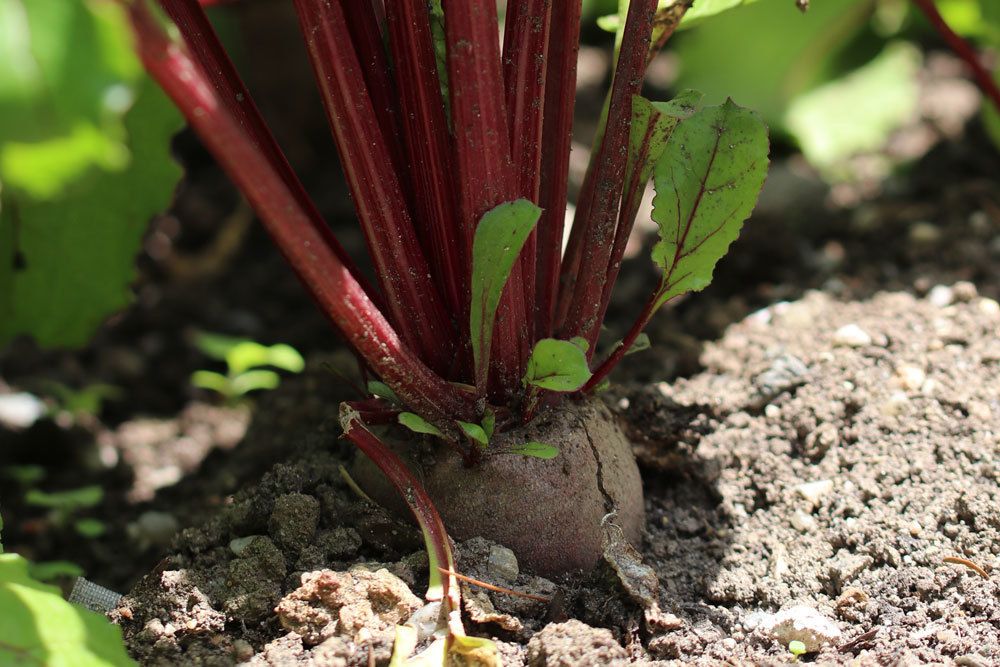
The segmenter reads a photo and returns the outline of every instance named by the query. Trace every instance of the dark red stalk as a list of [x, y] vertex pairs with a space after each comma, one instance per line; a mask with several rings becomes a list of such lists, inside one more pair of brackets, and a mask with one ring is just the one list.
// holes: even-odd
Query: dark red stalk
[[362, 275], [322, 218], [292, 169], [262, 117], [248, 90], [228, 56], [207, 16], [196, 0], [158, 0], [162, 8], [178, 27], [193, 57], [208, 77], [220, 100], [236, 118], [253, 143], [262, 151], [295, 196], [298, 203], [307, 213], [313, 226], [318, 230], [343, 264], [347, 266], [373, 299], [380, 301], [378, 294]]
[[398, 96], [394, 87], [383, 38], [374, 6], [370, 0], [350, 0], [342, 4], [347, 24], [347, 28], [352, 38], [355, 52], [358, 58], [367, 88], [383, 137], [392, 157], [393, 166], [397, 174], [404, 174], [407, 170], [407, 163], [400, 137], [400, 113], [397, 103]]
[[584, 219], [585, 230], [577, 279], [562, 333], [563, 337], [582, 336], [590, 343], [589, 355], [593, 354], [601, 323], [598, 317], [612, 248], [627, 159], [632, 97], [639, 92], [645, 67], [657, 0], [634, 0], [629, 7], [616, 72], [612, 86], [606, 129], [594, 166], [594, 191], [588, 217]]
[[641, 167], [646, 161], [656, 124], [651, 122], [647, 127], [641, 147], [636, 159], [636, 165], [626, 182], [613, 243], [602, 294], [599, 317], [602, 321], [610, 302], [611, 294], [619, 272], [629, 237], [632, 231], [649, 175]]
[[312, 296], [349, 343], [409, 407], [451, 432], [454, 419], [475, 420], [476, 412], [472, 397], [439, 377], [403, 342], [314, 225], [293, 191], [265, 152], [255, 145], [235, 114], [220, 101], [206, 74], [180, 45], [172, 43], [141, 1], [129, 4], [129, 14], [137, 36], [138, 51], [146, 68], [175, 103], [229, 176], [247, 197], [275, 242]]
[[662, 293], [662, 285], [650, 298], [632, 326], [621, 342], [599, 366], [593, 373], [591, 377], [580, 391], [585, 394], [591, 392], [605, 379], [632, 347], [639, 335], [646, 326], [658, 307], [658, 303]]
[[408, 170], [411, 190], [418, 195], [414, 197], [414, 217], [427, 254], [435, 267], [434, 276], [450, 310], [462, 326], [458, 328], [463, 331], [467, 329], [469, 299], [468, 278], [470, 271], [467, 255], [459, 241], [459, 219], [456, 191], [452, 186], [455, 178], [448, 125], [440, 89], [428, 8], [426, 0], [396, 0], [386, 5], [389, 40], [395, 65], [399, 102], [402, 111], [404, 144], [410, 166]]
[[[511, 129], [511, 152], [515, 167], [517, 195], [537, 203], [539, 195], [544, 105], [551, 11], [551, 0], [516, 0], [508, 3], [506, 28], [504, 36], [503, 67], [509, 124]], [[528, 314], [529, 340], [533, 341], [535, 319], [533, 309], [535, 301], [536, 233], [532, 232], [526, 241], [519, 259], [523, 283], [525, 304], [531, 310]]]
[[[460, 175], [461, 240], [467, 256], [471, 258], [472, 242], [475, 228], [483, 214], [501, 203], [513, 200], [516, 186], [510, 151], [510, 132], [508, 127], [499, 49], [496, 5], [494, 0], [444, 0], [445, 27], [456, 162]], [[526, 312], [520, 267], [515, 265], [502, 296], [498, 311], [491, 353], [492, 395], [502, 398], [511, 395], [518, 387], [529, 349]]]
[[934, 0], [912, 0], [925, 15], [927, 19], [948, 45], [970, 68], [977, 83], [983, 92], [991, 101], [996, 111], [1000, 114], [1000, 88], [990, 73], [981, 63], [976, 52], [963, 38], [953, 31], [941, 15], [936, 6]]
[[544, 210], [536, 228], [538, 250], [537, 254], [535, 314], [536, 337], [541, 338], [551, 336], [558, 291], [568, 185], [568, 171], [572, 134], [573, 112], [576, 89], [576, 75], [581, 15], [581, 3], [556, 1], [552, 8], [546, 76], [541, 162], [539, 168], [540, 177], [539, 206]]
[[[446, 613], [459, 610], [459, 590], [454, 577], [455, 563], [446, 529], [431, 499], [417, 477], [389, 447], [368, 430], [357, 413], [346, 404], [342, 404], [340, 420], [346, 438], [358, 447], [383, 473], [412, 512], [424, 536], [430, 567], [427, 599], [442, 599], [447, 608]], [[442, 578], [440, 569], [445, 569], [449, 574]], [[456, 629], [462, 634], [460, 626]]]
[[408, 345], [418, 351], [431, 368], [444, 373], [455, 354], [455, 332], [438, 293], [415, 232], [397, 174], [390, 160], [390, 152], [380, 129], [348, 31], [341, 0], [295, 0], [296, 8], [350, 189], [393, 323]]

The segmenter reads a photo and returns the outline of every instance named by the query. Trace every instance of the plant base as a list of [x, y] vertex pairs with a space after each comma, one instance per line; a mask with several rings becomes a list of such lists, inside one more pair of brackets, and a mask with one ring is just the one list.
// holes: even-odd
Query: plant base
[[[490, 446], [490, 455], [476, 468], [464, 468], [459, 455], [440, 447], [419, 446], [413, 440], [401, 444], [406, 459], [424, 483], [452, 537], [461, 540], [480, 536], [512, 548], [524, 569], [546, 577], [593, 569], [603, 551], [603, 518], [613, 511], [617, 515], [610, 520], [621, 528], [628, 541], [638, 545], [645, 517], [641, 479], [628, 441], [609, 409], [597, 399], [578, 403], [570, 402], [539, 415], [531, 424], [497, 436]], [[379, 503], [400, 513], [407, 510], [388, 483], [365, 457], [359, 456], [352, 472], [360, 486]], [[501, 452], [508, 448], [531, 441], [545, 442], [559, 448], [559, 455], [549, 461]]]

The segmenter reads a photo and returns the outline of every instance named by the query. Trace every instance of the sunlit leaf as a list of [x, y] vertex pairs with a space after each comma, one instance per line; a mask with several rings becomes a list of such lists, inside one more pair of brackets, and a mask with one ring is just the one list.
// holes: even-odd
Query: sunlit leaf
[[526, 373], [523, 380], [525, 384], [556, 392], [571, 392], [579, 389], [592, 377], [584, 350], [573, 342], [554, 339], [541, 339], [535, 346], [527, 363]]
[[72, 510], [92, 507], [100, 503], [104, 496], [104, 491], [100, 486], [92, 485], [69, 490], [54, 492], [47, 492], [36, 489], [29, 490], [25, 497], [26, 504], [60, 510]]
[[883, 147], [891, 134], [914, 116], [917, 110], [919, 87], [917, 79], [921, 58], [919, 51], [909, 43], [896, 43], [890, 45], [874, 59], [846, 76], [823, 85], [795, 99], [786, 113], [786, 124], [795, 136], [808, 160], [820, 169], [829, 170], [842, 161], [856, 154], [873, 152]]
[[768, 141], [766, 128], [754, 113], [728, 100], [724, 105], [704, 108], [684, 121], [674, 130], [667, 148], [655, 169], [654, 181], [656, 189], [653, 218], [659, 226], [660, 238], [653, 251], [653, 261], [663, 269], [664, 277], [659, 300], [660, 304], [679, 294], [701, 290], [710, 283], [715, 266], [738, 235], [743, 222], [753, 209], [767, 172]]
[[487, 212], [480, 221], [476, 229], [473, 245], [470, 322], [471, 340], [477, 385], [481, 387], [485, 385], [495, 318], [502, 291], [523, 245], [536, 223], [542, 210], [524, 198], [516, 201], [504, 203]]
[[30, 576], [27, 561], [16, 554], [0, 554], [0, 665], [70, 665], [82, 667], [102, 667], [136, 665], [126, 654], [119, 629], [100, 615], [65, 601], [57, 588], [40, 583]]
[[239, 374], [231, 378], [230, 383], [230, 389], [233, 396], [242, 396], [252, 391], [265, 390], [271, 390], [277, 388], [280, 383], [280, 376], [274, 371], [258, 369], [254, 369]]

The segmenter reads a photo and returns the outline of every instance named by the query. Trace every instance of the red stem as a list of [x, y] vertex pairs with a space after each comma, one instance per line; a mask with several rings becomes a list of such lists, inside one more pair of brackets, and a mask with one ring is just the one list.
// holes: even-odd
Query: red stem
[[350, 189], [393, 323], [406, 341], [436, 371], [445, 372], [454, 355], [455, 333], [437, 290], [416, 235], [402, 190], [361, 73], [361, 66], [354, 51], [342, 7], [343, 0], [295, 0], [296, 8]]
[[620, 202], [627, 158], [632, 98], [640, 89], [648, 52], [653, 19], [658, 0], [634, 0], [629, 7], [615, 76], [613, 82], [605, 134], [594, 167], [594, 192], [588, 217], [584, 219], [585, 231], [577, 280], [562, 333], [563, 337], [582, 336], [591, 344], [588, 354], [592, 356], [600, 328], [599, 312], [616, 228], [616, 220]]
[[265, 152], [255, 145], [235, 114], [220, 101], [206, 74], [180, 45], [172, 43], [141, 1], [129, 5], [129, 13], [137, 38], [137, 49], [146, 68], [184, 114], [207, 147], [254, 207], [268, 231], [309, 292], [349, 343], [408, 406], [440, 426], [453, 431], [453, 419], [473, 420], [477, 414], [472, 397], [438, 376], [402, 341], [353, 276], [312, 223], [308, 212]]
[[454, 610], [458, 610], [459, 590], [452, 574], [442, 577], [433, 568], [443, 567], [450, 573], [454, 572], [455, 564], [446, 528], [431, 499], [419, 480], [394, 452], [366, 428], [358, 416], [352, 415], [350, 406], [341, 405], [341, 422], [344, 429], [344, 436], [357, 446], [383, 473], [412, 512], [424, 535], [426, 546], [431, 562], [431, 582], [441, 580], [443, 597]]
[[213, 88], [229, 113], [234, 115], [253, 143], [263, 152], [294, 195], [300, 207], [306, 211], [312, 224], [340, 259], [361, 283], [367, 293], [381, 305], [381, 299], [374, 287], [368, 283], [321, 216], [288, 162], [262, 117], [248, 90], [227, 54], [207, 16], [197, 0], [159, 0], [162, 9], [178, 27], [192, 56], [207, 75]]
[[913, 0], [931, 24], [952, 50], [959, 57], [971, 68], [974, 78], [984, 94], [990, 99], [996, 111], [1000, 114], [1000, 87], [990, 74], [981, 63], [975, 50], [961, 37], [951, 29], [938, 10], [934, 0]]
[[581, 12], [581, 3], [560, 1], [553, 4], [547, 61], [540, 175], [539, 206], [544, 210], [537, 226], [537, 288], [535, 304], [536, 338], [548, 337], [552, 334], [554, 313], [559, 286], [559, 277], [567, 198], [569, 157], [571, 146]]
[[384, 140], [390, 151], [394, 169], [397, 174], [407, 173], [407, 163], [400, 137], [399, 110], [397, 104], [398, 93], [394, 88], [384, 42], [374, 6], [369, 0], [350, 0], [342, 4], [343, 10], [368, 91]]
[[[445, 0], [444, 5], [449, 81], [457, 167], [460, 175], [461, 240], [467, 257], [471, 257], [474, 230], [484, 213], [501, 203], [513, 200], [516, 187], [510, 151], [510, 136], [503, 92], [495, 0]], [[529, 350], [527, 319], [520, 265], [515, 265], [503, 291], [497, 315], [491, 354], [491, 394], [502, 401], [517, 390]]]
[[659, 300], [663, 290], [662, 283], [660, 288], [655, 291], [648, 301], [619, 346], [603, 361], [593, 373], [591, 377], [580, 391], [582, 393], [589, 393], [605, 379], [632, 347], [639, 335], [647, 325], [657, 309]]
[[[539, 197], [543, 123], [547, 64], [552, 0], [516, 0], [508, 3], [504, 39], [503, 62], [508, 117], [511, 130], [511, 152], [517, 178], [517, 195], [536, 203]], [[525, 304], [532, 308], [535, 303], [536, 234], [533, 230], [526, 241], [519, 257], [523, 283]], [[529, 340], [534, 341], [535, 312], [528, 312]]]
[[454, 180], [454, 170], [447, 119], [441, 94], [429, 14], [426, 0], [396, 0], [386, 6], [389, 39], [396, 68], [396, 77], [402, 112], [404, 142], [409, 162], [410, 187], [415, 194], [415, 219], [427, 253], [433, 261], [437, 283], [451, 311], [467, 330], [469, 300], [467, 283], [469, 272], [467, 258], [458, 239], [459, 223], [455, 190], [451, 187]]

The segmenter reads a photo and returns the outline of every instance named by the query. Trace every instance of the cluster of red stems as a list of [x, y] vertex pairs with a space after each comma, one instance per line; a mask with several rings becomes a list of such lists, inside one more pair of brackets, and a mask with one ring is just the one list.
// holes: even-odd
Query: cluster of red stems
[[[274, 240], [318, 304], [371, 372], [383, 380], [411, 410], [450, 430], [455, 419], [479, 421], [487, 401], [502, 410], [518, 409], [525, 365], [536, 340], [549, 337], [587, 339], [591, 359], [645, 183], [624, 183], [633, 94], [638, 93], [650, 55], [657, 0], [634, 0], [629, 8], [607, 111], [604, 136], [593, 156], [579, 199], [566, 251], [562, 252], [581, 15], [580, 1], [518, 0], [508, 3], [501, 47], [496, 0], [443, 0], [448, 94], [442, 92], [428, 0], [295, 0], [294, 4], [375, 271], [377, 287], [368, 283], [326, 225], [277, 145], [197, 0], [159, 0], [160, 7], [178, 28], [183, 41], [172, 41], [144, 0], [132, 0], [129, 10], [143, 62], [256, 210]], [[475, 387], [469, 341], [471, 250], [477, 222], [498, 204], [524, 198], [544, 210], [510, 274], [497, 312], [487, 386]], [[616, 365], [625, 346], [597, 366], [588, 391]]]

